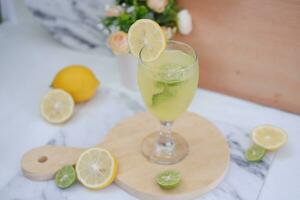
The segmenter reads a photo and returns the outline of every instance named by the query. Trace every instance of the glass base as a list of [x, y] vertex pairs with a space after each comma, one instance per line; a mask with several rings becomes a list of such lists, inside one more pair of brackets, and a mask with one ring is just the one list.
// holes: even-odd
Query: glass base
[[166, 141], [161, 137], [160, 136], [160, 132], [154, 132], [145, 137], [142, 143], [142, 151], [145, 157], [149, 159], [149, 160], [158, 164], [168, 165], [177, 163], [183, 159], [188, 155], [189, 149], [187, 141], [181, 136], [180, 135], [176, 133], [172, 133], [172, 140], [170, 141]]

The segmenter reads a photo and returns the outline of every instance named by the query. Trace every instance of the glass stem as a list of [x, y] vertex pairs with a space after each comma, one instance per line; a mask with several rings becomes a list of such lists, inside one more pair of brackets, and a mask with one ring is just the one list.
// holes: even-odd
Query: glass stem
[[158, 147], [158, 151], [161, 153], [167, 154], [168, 155], [172, 155], [174, 151], [175, 147], [175, 143], [172, 136], [172, 126], [173, 122], [169, 121], [160, 121], [161, 125], [160, 134], [157, 143]]

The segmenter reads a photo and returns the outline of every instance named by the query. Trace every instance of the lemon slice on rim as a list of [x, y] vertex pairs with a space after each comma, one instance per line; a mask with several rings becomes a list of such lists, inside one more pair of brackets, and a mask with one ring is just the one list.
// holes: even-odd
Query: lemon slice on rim
[[254, 142], [256, 144], [268, 150], [275, 150], [282, 146], [286, 143], [288, 138], [287, 133], [285, 133], [282, 129], [269, 125], [264, 125], [257, 127], [253, 130], [252, 135], [252, 139]]
[[106, 187], [110, 185], [114, 180], [117, 174], [117, 162], [110, 152], [104, 149], [100, 148], [91, 148], [82, 153], [79, 158], [76, 164], [76, 173], [79, 181], [86, 187], [92, 189], [101, 189]]
[[62, 123], [66, 121], [72, 116], [74, 108], [74, 102], [72, 96], [68, 93], [63, 90], [59, 89], [54, 89], [50, 91], [44, 96], [44, 97], [41, 104], [41, 114], [48, 122], [53, 123]]
[[152, 20], [148, 19], [139, 19], [141, 20], [137, 20], [134, 24], [132, 24], [128, 32], [128, 42], [131, 53], [135, 56], [138, 57], [142, 49], [143, 49], [141, 56], [143, 60], [144, 61], [148, 62], [157, 59], [164, 50], [166, 47], [166, 38], [164, 33], [159, 24]]

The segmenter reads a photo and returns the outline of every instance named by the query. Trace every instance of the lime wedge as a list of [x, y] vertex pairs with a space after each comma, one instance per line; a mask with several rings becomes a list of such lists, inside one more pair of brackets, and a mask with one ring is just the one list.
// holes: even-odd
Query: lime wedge
[[181, 174], [177, 171], [171, 170], [167, 170], [157, 175], [155, 179], [158, 185], [163, 189], [172, 189], [177, 187], [177, 186], [180, 182], [181, 178]]
[[64, 189], [69, 187], [75, 182], [76, 178], [76, 174], [74, 169], [73, 166], [69, 165], [66, 165], [57, 172], [55, 178], [55, 182], [58, 187]]
[[266, 152], [266, 151], [263, 147], [256, 145], [254, 145], [250, 147], [246, 152], [246, 157], [247, 161], [254, 162], [261, 161], [264, 156]]

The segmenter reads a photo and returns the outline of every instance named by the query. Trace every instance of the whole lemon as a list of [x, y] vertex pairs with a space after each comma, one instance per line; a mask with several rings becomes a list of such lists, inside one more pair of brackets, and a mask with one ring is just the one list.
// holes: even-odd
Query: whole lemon
[[80, 65], [71, 65], [66, 67], [65, 67], [57, 73], [52, 83], [52, 87], [62, 89], [71, 94], [75, 102], [77, 103], [89, 100], [93, 97], [100, 83], [97, 79], [96, 77], [90, 69], [84, 66]]

